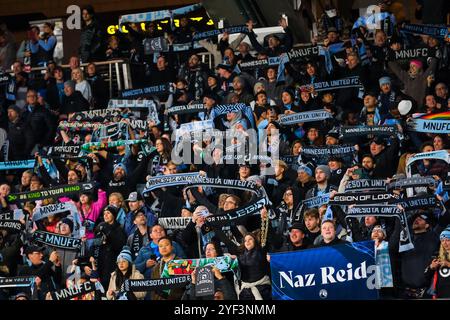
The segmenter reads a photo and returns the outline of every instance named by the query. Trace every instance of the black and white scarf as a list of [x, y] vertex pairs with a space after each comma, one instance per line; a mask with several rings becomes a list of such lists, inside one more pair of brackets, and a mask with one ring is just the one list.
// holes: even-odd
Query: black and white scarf
[[398, 135], [398, 131], [396, 126], [342, 126], [340, 129], [340, 137], [345, 138], [363, 136], [371, 135], [380, 136], [394, 136]]
[[397, 180], [388, 184], [387, 185], [387, 190], [396, 189], [403, 189], [411, 187], [436, 187], [438, 183], [437, 182], [433, 177], [429, 176], [424, 176], [426, 177], [414, 177]]
[[357, 151], [354, 145], [329, 145], [331, 146], [311, 147], [302, 147], [301, 153], [301, 157], [303, 164], [311, 161], [318, 165], [327, 165], [330, 157], [338, 157], [342, 159], [344, 163], [350, 164], [357, 162]]
[[122, 285], [121, 291], [128, 292], [137, 292], [154, 291], [158, 291], [177, 288], [183, 288], [191, 282], [191, 274], [186, 274], [188, 275], [172, 276], [167, 278], [151, 279], [142, 279], [137, 280], [133, 279], [126, 279]]
[[81, 153], [81, 145], [66, 145], [64, 146], [50, 146], [48, 152], [47, 157], [64, 159], [75, 158], [80, 157]]
[[300, 123], [308, 122], [312, 122], [325, 120], [333, 117], [330, 113], [324, 110], [315, 110], [313, 111], [309, 111], [292, 114], [285, 115], [281, 115], [279, 121], [280, 125], [292, 125]]
[[58, 234], [37, 230], [32, 233], [32, 241], [38, 242], [49, 246], [56, 247], [67, 250], [76, 250], [80, 249], [81, 245], [81, 239], [74, 238], [65, 236]]
[[121, 91], [121, 98], [126, 99], [131, 99], [146, 98], [151, 97], [155, 95], [163, 95], [168, 94], [173, 92], [173, 88], [169, 83], [165, 84], [164, 84], [148, 87], [137, 89], [129, 89]]
[[400, 235], [399, 252], [402, 252], [414, 249], [414, 246], [412, 242], [411, 237], [407, 223], [406, 215], [404, 211], [399, 209], [396, 205], [376, 205], [364, 206], [358, 205], [348, 209], [348, 214], [347, 212], [346, 218], [360, 218], [368, 216], [395, 217], [399, 218], [402, 226], [402, 229]]
[[99, 281], [95, 282], [87, 281], [86, 282], [77, 284], [70, 287], [66, 288], [53, 292], [51, 292], [51, 296], [53, 300], [69, 300], [86, 294], [98, 290], [104, 293], [104, 289]]
[[71, 118], [71, 122], [74, 121], [83, 121], [98, 122], [102, 122], [106, 120], [110, 120], [116, 117], [118, 117], [122, 115], [122, 111], [119, 109], [115, 109], [111, 108], [109, 109], [102, 109], [86, 111], [78, 112], [74, 113]]
[[363, 193], [339, 193], [334, 196], [329, 202], [330, 205], [342, 205], [365, 204], [371, 204], [390, 203], [394, 203], [395, 201], [400, 199], [400, 196], [395, 194], [384, 192], [365, 192]]
[[167, 111], [169, 115], [180, 114], [196, 113], [201, 112], [205, 112], [206, 108], [204, 104], [190, 104], [186, 105], [180, 105], [170, 106], [166, 108]]
[[385, 191], [386, 189], [386, 181], [381, 179], [357, 179], [359, 180], [354, 180], [348, 181], [345, 187], [345, 192], [351, 192], [372, 191]]
[[200, 177], [198, 172], [193, 172], [189, 173], [176, 174], [166, 175], [161, 175], [152, 177], [148, 180], [146, 184], [146, 188], [144, 189], [143, 193], [147, 193], [153, 190], [165, 187], [170, 187], [182, 185], [185, 185], [191, 182], [195, 178]]

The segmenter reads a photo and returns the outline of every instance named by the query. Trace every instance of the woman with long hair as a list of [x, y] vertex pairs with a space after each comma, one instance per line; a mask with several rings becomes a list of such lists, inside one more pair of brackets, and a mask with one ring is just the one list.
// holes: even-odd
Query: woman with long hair
[[433, 291], [433, 298], [450, 298], [450, 225], [445, 230], [441, 232], [440, 237], [441, 244], [438, 255], [434, 257], [430, 264], [425, 271], [426, 276], [428, 276], [432, 282], [431, 288]]
[[[106, 192], [100, 189], [98, 191], [98, 198], [95, 202], [91, 193], [89, 192], [81, 193], [79, 197], [79, 202], [76, 203], [76, 205], [80, 214], [80, 218], [82, 225], [86, 228], [85, 235], [88, 240], [94, 238], [94, 231], [95, 225], [98, 219], [107, 203], [107, 199]], [[70, 201], [70, 198], [64, 198], [60, 201]]]
[[152, 162], [152, 167], [151, 171], [153, 176], [157, 175], [158, 173], [162, 173], [163, 169], [164, 169], [164, 165], [167, 165], [171, 159], [172, 146], [169, 140], [163, 137], [156, 139], [155, 144], [156, 149], [158, 153], [153, 159]]
[[[111, 275], [111, 276], [107, 293], [107, 300], [114, 300], [120, 297], [117, 295], [120, 294], [122, 286], [127, 279], [133, 279], [137, 280], [144, 279], [144, 276], [135, 268], [132, 257], [131, 252], [129, 247], [124, 246], [122, 250], [118, 256], [116, 261], [117, 265], [116, 269]], [[126, 294], [128, 300], [143, 300], [147, 292], [127, 292]]]
[[114, 192], [109, 195], [108, 199], [108, 203], [109, 205], [113, 205], [118, 208], [119, 208], [119, 212], [116, 219], [119, 224], [123, 227], [125, 224], [127, 213], [127, 207], [125, 203], [124, 198], [122, 194], [118, 192]]
[[83, 96], [87, 101], [91, 102], [92, 96], [92, 91], [89, 83], [84, 79], [84, 75], [81, 69], [80, 68], [76, 68], [72, 70], [72, 80], [75, 81], [76, 85], [75, 86], [75, 90], [80, 91]]
[[244, 240], [241, 246], [243, 253], [238, 256], [239, 267], [241, 271], [241, 282], [239, 286], [236, 286], [236, 290], [238, 294], [239, 300], [271, 300], [271, 283], [269, 275], [269, 266], [266, 258], [266, 254], [260, 245], [257, 236], [252, 233], [248, 233], [244, 238]]

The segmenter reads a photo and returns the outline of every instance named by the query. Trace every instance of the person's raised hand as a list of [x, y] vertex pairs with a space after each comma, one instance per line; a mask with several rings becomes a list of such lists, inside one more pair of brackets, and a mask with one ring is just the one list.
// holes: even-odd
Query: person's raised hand
[[246, 25], [250, 33], [251, 32], [253, 31], [254, 24], [253, 19], [252, 21], [251, 19], [247, 21]]
[[220, 271], [217, 267], [213, 266], [212, 269], [213, 274], [214, 272], [215, 279], [216, 277], [219, 281], [220, 280], [224, 278]]

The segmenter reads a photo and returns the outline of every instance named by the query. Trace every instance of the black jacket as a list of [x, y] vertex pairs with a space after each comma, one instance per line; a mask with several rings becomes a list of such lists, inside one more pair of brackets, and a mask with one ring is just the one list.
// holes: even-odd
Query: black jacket
[[26, 159], [27, 155], [25, 151], [25, 148], [27, 144], [27, 138], [25, 134], [26, 130], [25, 122], [21, 117], [14, 123], [8, 121], [8, 129], [9, 151], [9, 160], [19, 160]]
[[55, 133], [56, 125], [53, 120], [51, 114], [43, 106], [37, 105], [32, 107], [32, 111], [26, 111], [24, 114], [26, 133], [26, 139], [25, 154], [29, 155], [33, 148], [35, 144], [43, 145], [47, 145], [51, 144]]
[[327, 243], [325, 243], [323, 239], [321, 240], [319, 244], [313, 246], [313, 248], [323, 247], [326, 246], [330, 246], [342, 244], [348, 243], [347, 241], [337, 238], [337, 235], [331, 242]]
[[102, 285], [106, 288], [108, 287], [111, 273], [115, 270], [116, 264], [116, 259], [123, 247], [126, 243], [127, 239], [126, 235], [121, 226], [116, 220], [111, 226], [105, 222], [99, 224], [96, 229], [96, 235], [103, 235], [105, 239], [104, 243], [100, 247], [98, 259], [98, 269]]
[[429, 282], [424, 273], [424, 271], [429, 264], [432, 256], [439, 248], [439, 237], [433, 229], [426, 232], [418, 234], [411, 234], [413, 245], [414, 243], [414, 249], [402, 252], [400, 256], [401, 260], [401, 274], [403, 285], [412, 288], [423, 288], [429, 286]]
[[57, 111], [61, 110], [63, 98], [64, 98], [64, 94], [60, 99], [58, 88], [57, 85], [55, 81], [52, 81], [47, 87], [47, 102], [52, 110], [57, 110]]
[[83, 96], [80, 91], [74, 91], [72, 95], [63, 97], [62, 106], [60, 110], [60, 113], [65, 114], [69, 114], [69, 113], [85, 111], [89, 110], [90, 104]]
[[80, 58], [83, 63], [98, 60], [104, 60], [105, 52], [105, 41], [103, 29], [95, 18], [90, 25], [83, 27], [81, 32], [80, 39], [80, 49], [79, 47]]
[[375, 163], [375, 167], [373, 173], [373, 179], [392, 177], [395, 173], [397, 168], [398, 160], [398, 153], [399, 145], [398, 140], [394, 137], [390, 146], [385, 148], [383, 151], [374, 157]]
[[93, 108], [95, 109], [99, 109], [106, 108], [108, 104], [109, 93], [106, 81], [99, 75], [95, 75], [91, 77], [86, 77], [86, 79], [91, 87], [92, 91], [93, 101]]
[[[18, 270], [18, 276], [38, 276], [42, 281], [40, 286], [40, 290], [38, 290], [38, 294], [39, 300], [44, 300], [46, 293], [51, 291], [55, 291], [59, 289], [56, 284], [61, 282], [62, 275], [62, 271], [61, 266], [55, 266], [55, 270], [52, 269], [54, 263], [47, 261], [39, 265], [23, 266]], [[31, 292], [28, 286], [27, 288], [29, 296], [31, 296]]]

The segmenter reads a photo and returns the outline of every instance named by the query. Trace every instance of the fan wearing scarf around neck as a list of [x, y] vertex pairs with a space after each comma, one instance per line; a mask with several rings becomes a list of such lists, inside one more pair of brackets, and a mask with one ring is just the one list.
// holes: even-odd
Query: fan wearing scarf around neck
[[[117, 266], [115, 270], [112, 274], [109, 282], [109, 286], [106, 294], [108, 300], [115, 300], [119, 298], [120, 293], [120, 289], [122, 285], [126, 279], [140, 280], [145, 278], [135, 267], [133, 263], [132, 255], [129, 246], [124, 246], [121, 252], [117, 257], [116, 262]], [[126, 295], [128, 300], [143, 300], [147, 292], [127, 292]]]

